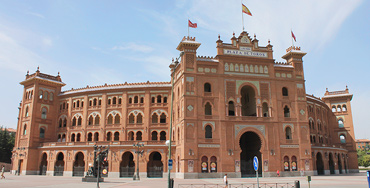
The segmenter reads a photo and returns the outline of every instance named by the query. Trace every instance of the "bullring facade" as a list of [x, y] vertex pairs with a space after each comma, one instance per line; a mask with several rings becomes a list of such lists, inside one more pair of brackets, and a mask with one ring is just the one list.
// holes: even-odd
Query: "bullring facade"
[[[59, 75], [53, 76], [41, 73], [38, 69], [34, 74], [27, 73], [25, 80], [20, 83], [24, 86], [24, 94], [19, 109], [19, 118], [15, 146], [12, 159], [13, 170], [25, 174], [35, 174], [55, 176], [82, 176], [93, 162], [94, 144], [110, 146], [107, 169], [109, 177], [132, 177], [138, 163], [141, 177], [165, 177], [167, 173], [168, 147], [165, 143], [172, 134], [172, 158], [174, 162], [173, 174], [180, 178], [222, 177], [225, 172], [230, 177], [246, 177], [255, 175], [252, 165], [253, 156], [257, 156], [260, 162], [259, 173], [266, 177], [275, 176], [278, 169], [283, 176], [306, 174], [337, 174], [354, 172], [358, 170], [350, 101], [352, 97], [348, 90], [329, 92], [328, 89], [322, 99], [306, 94], [302, 57], [307, 53], [302, 52], [299, 47], [289, 47], [283, 58], [287, 61], [281, 64], [273, 59], [272, 45], [259, 46], [256, 37], [252, 38], [246, 32], [242, 32], [239, 37], [232, 36], [231, 43], [224, 43], [220, 38], [216, 41], [218, 54], [214, 57], [197, 56], [197, 49], [201, 44], [191, 37], [184, 37], [176, 49], [184, 53], [180, 62], [174, 61], [170, 64], [171, 76], [173, 83], [173, 127], [170, 131], [171, 101], [171, 82], [157, 82], [129, 83], [88, 87], [61, 91], [64, 84]], [[144, 143], [142, 156], [136, 155], [135, 143]]]

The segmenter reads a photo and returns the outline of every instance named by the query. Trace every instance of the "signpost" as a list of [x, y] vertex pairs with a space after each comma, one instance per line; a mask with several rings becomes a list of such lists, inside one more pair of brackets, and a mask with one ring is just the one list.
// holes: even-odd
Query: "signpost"
[[258, 172], [258, 168], [259, 164], [257, 156], [254, 156], [253, 163], [254, 170], [256, 171], [257, 183], [258, 188], [259, 188], [259, 181]]
[[171, 171], [172, 170], [173, 164], [173, 160], [171, 159], [169, 159], [168, 163], [168, 167]]

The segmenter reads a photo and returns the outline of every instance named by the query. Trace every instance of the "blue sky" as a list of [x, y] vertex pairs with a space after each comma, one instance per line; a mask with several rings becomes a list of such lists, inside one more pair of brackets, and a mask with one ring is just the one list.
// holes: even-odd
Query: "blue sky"
[[[1, 1], [0, 12], [0, 84], [2, 90], [0, 97], [0, 125], [16, 128], [18, 112], [17, 108], [22, 97], [22, 86], [18, 83], [24, 79], [28, 69], [32, 74], [39, 65], [41, 72], [54, 75], [59, 71], [63, 81], [67, 84], [62, 90], [87, 86], [129, 82], [160, 81], [170, 81], [168, 66], [172, 58], [178, 56], [177, 46], [182, 37], [187, 35], [187, 18], [199, 24], [197, 29], [190, 29], [190, 35], [195, 36], [197, 41], [203, 43], [198, 50], [198, 55], [216, 56], [215, 42], [219, 33], [223, 41], [228, 42], [234, 32], [238, 35], [242, 30], [240, 0], [187, 0], [144, 1], [16, 1]], [[305, 76], [307, 93], [322, 97], [327, 87], [329, 91], [345, 89], [346, 84], [354, 95], [352, 102], [356, 138], [369, 138], [367, 111], [370, 105], [370, 85], [368, 81], [370, 42], [370, 1], [362, 0], [316, 0], [304, 1], [286, 0], [282, 1], [268, 0], [262, 2], [255, 0], [242, 0], [254, 16], [244, 16], [245, 29], [252, 37], [255, 33], [261, 45], [266, 45], [270, 38], [276, 61], [284, 61], [280, 58], [291, 44], [290, 30], [292, 29], [297, 38], [296, 45], [308, 54], [304, 57]]]

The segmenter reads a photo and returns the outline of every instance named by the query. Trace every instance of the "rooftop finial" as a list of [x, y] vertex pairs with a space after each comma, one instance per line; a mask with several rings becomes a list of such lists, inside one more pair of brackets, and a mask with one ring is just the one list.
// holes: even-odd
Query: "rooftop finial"
[[233, 37], [235, 37], [235, 32], [233, 32]]
[[29, 70], [27, 70], [27, 75], [29, 75]]
[[58, 76], [60, 76], [60, 72], [58, 70]]
[[268, 43], [270, 46], [270, 39], [268, 39]]
[[326, 88], [327, 93], [328, 92], [328, 88]]
[[346, 84], [346, 90], [348, 90], [348, 86]]
[[218, 40], [220, 40], [220, 34], [218, 34]]
[[254, 34], [254, 39], [256, 39], [256, 34]]
[[39, 71], [39, 65], [37, 68], [37, 71]]

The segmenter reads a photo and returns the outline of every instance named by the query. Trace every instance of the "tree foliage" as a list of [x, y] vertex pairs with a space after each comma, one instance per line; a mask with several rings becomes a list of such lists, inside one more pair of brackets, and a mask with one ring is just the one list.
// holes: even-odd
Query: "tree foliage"
[[15, 133], [13, 133], [6, 130], [8, 129], [3, 129], [3, 127], [1, 127], [0, 130], [0, 162], [11, 163], [12, 150], [13, 150], [15, 139]]
[[366, 167], [370, 166], [370, 155], [367, 154], [366, 150], [357, 150], [358, 160], [358, 165], [361, 166]]

